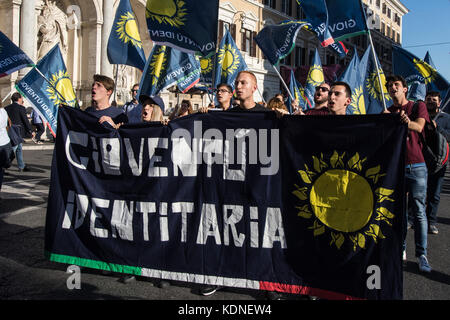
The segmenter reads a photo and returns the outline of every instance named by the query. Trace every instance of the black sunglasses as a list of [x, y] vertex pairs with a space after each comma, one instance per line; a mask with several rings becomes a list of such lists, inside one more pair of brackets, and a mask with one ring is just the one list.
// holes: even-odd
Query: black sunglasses
[[327, 92], [330, 90], [326, 87], [323, 87], [319, 86], [315, 88], [316, 91], [320, 91], [319, 90], [323, 92]]

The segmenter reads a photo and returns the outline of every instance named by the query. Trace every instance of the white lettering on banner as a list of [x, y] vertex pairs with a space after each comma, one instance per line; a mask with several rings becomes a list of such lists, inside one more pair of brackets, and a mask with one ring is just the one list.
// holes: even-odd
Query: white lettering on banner
[[[85, 195], [78, 194], [73, 191], [69, 191], [67, 197], [67, 203], [62, 224], [62, 229], [79, 229], [87, 218], [91, 236], [98, 238], [118, 238], [129, 241], [136, 241], [133, 228], [134, 214], [142, 214], [142, 233], [144, 241], [150, 241], [149, 226], [149, 214], [159, 215], [160, 242], [169, 242], [174, 235], [169, 233], [169, 225], [173, 224], [175, 220], [181, 222], [181, 229], [180, 242], [185, 243], [190, 232], [196, 232], [196, 244], [203, 245], [212, 240], [217, 245], [242, 247], [247, 239], [246, 234], [238, 232], [238, 227], [245, 230], [249, 230], [250, 247], [259, 248], [261, 243], [261, 248], [272, 248], [276, 242], [285, 250], [287, 246], [281, 212], [280, 208], [266, 208], [266, 218], [263, 222], [258, 219], [258, 207], [247, 207], [230, 204], [225, 204], [221, 207], [214, 204], [206, 203], [202, 204], [199, 224], [197, 230], [190, 230], [188, 221], [196, 210], [194, 202], [176, 202], [172, 203], [160, 202], [158, 206], [156, 202], [114, 200], [91, 198]], [[261, 242], [258, 232], [260, 223], [264, 223], [264, 231]], [[219, 224], [217, 216], [219, 208], [223, 213], [223, 222]], [[245, 212], [250, 212], [250, 220], [243, 218]], [[249, 220], [250, 228], [242, 228]], [[111, 221], [106, 221], [106, 216], [111, 216]]]
[[329, 29], [332, 33], [336, 31], [342, 31], [347, 29], [351, 29], [355, 27], [356, 25], [356, 21], [353, 19], [348, 19], [350, 20], [338, 22], [332, 25], [329, 25]]
[[[202, 121], [194, 121], [194, 138], [188, 130], [180, 128], [173, 131], [170, 138], [172, 144], [171, 157], [173, 176], [197, 177], [198, 165], [205, 164], [207, 169], [207, 177], [212, 178], [212, 165], [218, 165], [223, 166], [223, 180], [244, 181], [247, 165], [260, 165], [260, 176], [275, 176], [279, 170], [279, 130], [255, 129], [226, 129], [225, 140], [220, 130], [211, 128], [202, 133]], [[121, 151], [122, 145], [119, 138], [99, 138], [91, 137], [91, 146], [89, 146], [89, 134], [70, 130], [66, 137], [65, 146], [66, 157], [71, 165], [82, 170], [86, 170], [90, 161], [94, 164], [95, 172], [99, 173], [102, 169], [104, 174], [118, 176], [122, 174], [121, 161]], [[170, 172], [167, 167], [162, 166], [163, 156], [155, 155], [158, 149], [169, 149], [169, 138], [140, 138], [138, 154], [133, 150], [131, 138], [124, 138], [123, 144], [130, 168], [133, 176], [168, 177]], [[147, 148], [149, 164], [144, 163], [144, 152]], [[142, 171], [148, 166], [148, 172]], [[81, 152], [84, 156], [78, 156]]]
[[[181, 43], [188, 44], [188, 45], [196, 48], [200, 51], [202, 52], [214, 50], [216, 46], [214, 42], [210, 42], [201, 46], [194, 41], [188, 37], [182, 34], [169, 31], [159, 30], [155, 30], [151, 29], [153, 30], [149, 30], [150, 34], [150, 38], [155, 39], [153, 40], [157, 42], [159, 41], [163, 41], [166, 39], [176, 40]], [[162, 39], [157, 39], [160, 38]]]
[[57, 118], [56, 120], [55, 116], [50, 108], [39, 95], [35, 92], [31, 86], [23, 81], [20, 81], [19, 84], [21, 87], [22, 91], [33, 105], [42, 109], [43, 113], [49, 121], [50, 122], [52, 126], [56, 127], [57, 123]]

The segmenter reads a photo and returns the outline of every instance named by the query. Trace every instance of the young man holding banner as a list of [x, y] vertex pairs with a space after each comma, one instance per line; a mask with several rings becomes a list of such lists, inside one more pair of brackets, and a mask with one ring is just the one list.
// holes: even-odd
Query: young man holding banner
[[111, 106], [110, 101], [111, 94], [113, 93], [115, 85], [114, 84], [114, 80], [106, 76], [97, 74], [93, 76], [94, 82], [92, 85], [92, 99], [95, 103], [95, 105], [87, 108], [85, 111], [95, 116], [99, 119], [99, 124], [104, 124], [108, 123], [112, 127], [117, 129], [122, 123], [128, 123], [128, 118], [122, 109]]
[[[415, 247], [415, 255], [418, 260], [419, 270], [422, 272], [431, 273], [431, 268], [427, 259], [427, 223], [426, 210], [427, 180], [428, 172], [422, 152], [422, 147], [419, 135], [421, 134], [425, 125], [429, 118], [426, 105], [421, 101], [415, 103], [407, 99], [408, 87], [404, 78], [397, 75], [393, 75], [386, 78], [386, 88], [394, 103], [385, 113], [399, 113], [401, 121], [408, 125], [408, 135], [406, 145], [406, 152], [405, 183], [409, 201], [408, 206], [410, 206], [414, 219]], [[404, 239], [403, 250], [403, 260], [406, 260], [406, 239]], [[405, 218], [407, 221], [407, 212], [405, 212]], [[405, 229], [407, 224], [405, 220]]]

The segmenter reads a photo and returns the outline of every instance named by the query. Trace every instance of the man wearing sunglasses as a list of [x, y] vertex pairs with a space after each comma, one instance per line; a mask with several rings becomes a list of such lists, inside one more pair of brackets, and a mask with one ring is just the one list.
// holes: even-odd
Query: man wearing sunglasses
[[123, 107], [123, 109], [129, 120], [129, 123], [141, 123], [142, 106], [139, 102], [137, 98], [137, 96], [139, 89], [139, 84], [134, 84], [132, 88], [131, 87], [131, 92], [132, 100], [126, 103]]
[[326, 84], [328, 83], [323, 83], [315, 88], [314, 101], [315, 105], [313, 109], [310, 109], [305, 112], [306, 115], [322, 115], [329, 114], [328, 105], [328, 97], [330, 89], [330, 85]]

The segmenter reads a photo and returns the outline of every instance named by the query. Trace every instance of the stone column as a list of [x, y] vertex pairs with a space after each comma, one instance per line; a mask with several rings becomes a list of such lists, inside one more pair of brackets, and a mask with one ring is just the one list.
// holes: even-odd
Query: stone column
[[102, 30], [101, 53], [101, 73], [109, 77], [113, 78], [113, 66], [109, 63], [107, 55], [107, 47], [108, 41], [113, 23], [114, 17], [114, 0], [103, 0], [103, 23]]
[[[20, 15], [20, 41], [19, 39], [20, 48], [36, 63], [35, 59], [36, 51], [36, 36], [37, 38], [36, 22], [35, 7], [36, 5], [35, 0], [22, 0]], [[29, 71], [29, 68], [25, 68], [20, 70], [19, 74], [23, 76]]]

